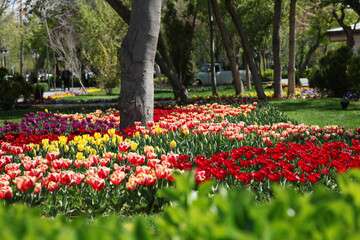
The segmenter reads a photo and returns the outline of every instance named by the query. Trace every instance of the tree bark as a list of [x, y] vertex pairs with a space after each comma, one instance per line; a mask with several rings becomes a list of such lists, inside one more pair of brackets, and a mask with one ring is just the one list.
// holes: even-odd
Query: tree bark
[[228, 59], [230, 63], [234, 84], [236, 95], [240, 95], [241, 96], [244, 92], [244, 88], [243, 83], [240, 78], [239, 67], [237, 62], [236, 61], [236, 57], [232, 48], [232, 46], [228, 31], [227, 31], [221, 14], [219, 9], [219, 5], [217, 1], [218, 0], [211, 0], [211, 1], [213, 8], [215, 19], [216, 21], [221, 34], [223, 45], [225, 49]]
[[254, 83], [258, 98], [261, 100], [266, 100], [266, 96], [264, 92], [263, 88], [261, 84], [261, 79], [259, 74], [259, 70], [256, 64], [254, 57], [254, 50], [249, 40], [249, 38], [247, 34], [244, 30], [240, 19], [233, 4], [233, 0], [225, 0], [225, 4], [227, 9], [230, 14], [232, 19], [239, 34], [244, 51], [252, 76], [253, 83]]
[[[175, 98], [179, 103], [186, 103], [188, 97], [186, 88], [177, 76], [172, 73], [176, 72], [171, 59], [169, 56], [169, 51], [166, 46], [166, 42], [164, 38], [161, 30], [160, 29], [159, 40], [158, 52], [156, 58], [160, 67], [170, 82], [174, 92]], [[124, 3], [120, 0], [106, 0], [108, 3], [117, 13], [123, 20], [125, 23], [130, 24], [131, 12]]]
[[274, 9], [273, 30], [273, 37], [272, 41], [273, 47], [273, 51], [274, 73], [274, 98], [278, 98], [276, 99], [282, 98], [283, 93], [282, 90], [282, 86], [281, 82], [282, 78], [282, 69], [280, 53], [281, 49], [280, 48], [281, 44], [280, 33], [281, 26], [282, 4], [282, 0], [274, 0]]
[[251, 75], [249, 67], [249, 65], [246, 61], [245, 65], [246, 77], [246, 79], [248, 90], [251, 90]]
[[19, 4], [20, 4], [19, 9], [19, 25], [21, 33], [20, 39], [20, 43], [19, 60], [19, 74], [22, 76], [24, 76], [24, 41], [23, 24], [23, 12], [24, 14], [23, 4], [22, 0], [21, 0]]
[[144, 123], [153, 120], [154, 96], [154, 83], [153, 79], [155, 58], [157, 47], [160, 29], [162, 0], [132, 0], [132, 11], [128, 33], [124, 39], [122, 45], [120, 52], [121, 62], [121, 73], [122, 79], [121, 84], [120, 103], [119, 101], [121, 123], [119, 124], [122, 131], [137, 121]]
[[288, 75], [288, 98], [294, 98], [295, 96], [295, 87], [296, 83], [295, 78], [295, 64], [296, 58], [295, 60], [296, 54], [296, 8], [297, 0], [291, 0], [290, 3], [289, 24], [289, 54]]
[[[210, 74], [212, 86], [212, 92], [213, 96], [218, 96], [217, 87], [216, 75], [215, 66], [215, 47], [214, 30], [214, 26], [213, 7], [211, 1], [212, 0], [208, 0], [208, 13], [209, 21], [210, 41]], [[218, 59], [217, 56], [216, 59]]]
[[125, 23], [130, 24], [131, 12], [124, 4], [121, 0], [106, 0], [108, 3], [117, 13], [123, 20]]

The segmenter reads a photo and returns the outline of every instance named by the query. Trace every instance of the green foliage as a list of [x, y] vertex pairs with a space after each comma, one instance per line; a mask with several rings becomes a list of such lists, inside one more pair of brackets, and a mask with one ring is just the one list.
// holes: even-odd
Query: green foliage
[[262, 74], [262, 79], [264, 82], [268, 82], [273, 80], [273, 77], [274, 73], [273, 69], [265, 69]]
[[[346, 91], [353, 90], [356, 86], [356, 82], [355, 82], [357, 78], [353, 76], [356, 72], [355, 70], [352, 70], [352, 77], [349, 76], [347, 71], [350, 63], [352, 62], [353, 54], [352, 50], [346, 47], [342, 47], [335, 51], [331, 51], [325, 56], [321, 59], [317, 68], [315, 68], [310, 80], [311, 85], [320, 89], [321, 90], [327, 91], [331, 94], [337, 97], [342, 97]], [[352, 65], [356, 66], [354, 62]]]
[[269, 202], [256, 202], [252, 193], [244, 189], [228, 191], [223, 188], [214, 189], [211, 183], [205, 184], [198, 188], [194, 184], [193, 176], [189, 174], [177, 178], [176, 186], [162, 191], [159, 195], [173, 202], [162, 214], [154, 216], [141, 216], [126, 219], [117, 216], [101, 217], [91, 220], [79, 218], [73, 219], [66, 219], [62, 217], [51, 219], [40, 217], [39, 212], [20, 205], [14, 206], [4, 206], [0, 208], [0, 224], [1, 228], [0, 239], [135, 239], [276, 239], [358, 239], [360, 232], [360, 199], [357, 193], [360, 186], [360, 173], [356, 171], [339, 177], [340, 192], [331, 192], [320, 187], [312, 193], [300, 195], [293, 190], [278, 186], [275, 187], [275, 198]]
[[297, 36], [297, 49], [296, 53], [297, 61], [297, 65], [298, 73], [302, 76], [297, 76], [297, 79], [304, 77], [310, 77], [306, 72], [307, 68], [314, 65], [321, 55], [320, 51], [316, 50], [321, 46], [327, 45], [329, 43], [329, 39], [326, 36], [326, 32], [331, 28], [337, 24], [335, 19], [334, 19], [331, 11], [332, 7], [326, 7], [319, 4], [319, 0], [311, 1], [313, 0], [307, 0], [305, 1], [298, 1], [298, 15], [302, 16], [302, 20], [303, 24], [309, 25], [305, 28], [299, 28]]
[[195, 32], [195, 26], [197, 15], [199, 10], [196, 1], [183, 1], [167, 1], [164, 18], [163, 22], [170, 55], [175, 67], [177, 74], [186, 86], [190, 85], [194, 79], [194, 72], [193, 51], [193, 40]]
[[5, 110], [8, 110], [13, 108], [17, 100], [23, 95], [24, 99], [28, 99], [31, 95], [31, 86], [27, 83], [23, 77], [17, 74], [13, 75], [10, 75], [9, 72], [5, 69], [1, 68], [0, 71], [0, 107]]
[[102, 51], [101, 52], [100, 60], [102, 63], [100, 71], [100, 75], [97, 78], [98, 83], [105, 89], [107, 95], [111, 95], [113, 90], [113, 89], [117, 87], [120, 81], [119, 80], [120, 76], [119, 75], [117, 60], [117, 56], [110, 52], [108, 50], [104, 45], [103, 43], [99, 42], [99, 45]]
[[119, 64], [117, 55], [120, 44], [127, 30], [127, 26], [111, 8], [105, 1], [100, 0], [88, 1], [83, 0], [79, 2], [79, 17], [75, 20], [77, 29], [80, 34], [80, 40], [82, 48], [82, 56], [85, 61], [97, 75], [97, 81], [99, 85], [105, 89], [108, 94], [112, 94], [112, 89], [118, 86], [120, 77]]
[[39, 100], [43, 99], [43, 96], [44, 92], [48, 91], [49, 89], [49, 85], [46, 83], [35, 83], [37, 84], [33, 84], [33, 88], [34, 96], [35, 100]]
[[0, 47], [6, 47], [9, 51], [7, 55], [7, 66], [8, 68], [13, 67], [15, 67], [14, 71], [18, 71], [19, 67], [19, 48], [20, 44], [21, 36], [23, 32], [18, 26], [18, 18], [16, 14], [8, 13], [8, 15], [6, 11], [0, 18]]
[[234, 1], [235, 5], [238, 9], [239, 15], [241, 18], [242, 22], [252, 44], [258, 51], [266, 48], [267, 45], [270, 44], [270, 36], [271, 36], [273, 9], [271, 5], [273, 1], [267, 0], [249, 0], [245, 1]]

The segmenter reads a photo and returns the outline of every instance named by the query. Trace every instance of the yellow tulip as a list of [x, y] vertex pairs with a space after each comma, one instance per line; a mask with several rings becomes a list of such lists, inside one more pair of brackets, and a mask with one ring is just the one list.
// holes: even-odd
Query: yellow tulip
[[181, 128], [183, 134], [185, 135], [189, 135], [190, 131], [189, 130], [185, 125], [183, 128], [182, 126], [182, 130]]
[[42, 145], [47, 147], [49, 144], [49, 139], [43, 139], [42, 141]]
[[51, 144], [48, 148], [48, 152], [59, 152], [59, 150], [56, 146], [52, 145]]
[[85, 158], [82, 152], [78, 152], [76, 155], [76, 159], [79, 160], [84, 160]]
[[68, 138], [65, 136], [60, 136], [59, 139], [60, 144], [62, 145], [66, 145], [67, 143]]
[[95, 145], [98, 146], [102, 144], [102, 140], [101, 139], [97, 139], [95, 142]]
[[89, 135], [84, 135], [82, 139], [83, 142], [88, 142], [92, 140], [90, 139], [94, 138]]
[[158, 126], [155, 128], [155, 132], [157, 135], [161, 135], [162, 133], [162, 128]]
[[110, 139], [109, 135], [107, 134], [106, 133], [103, 137], [104, 142], [108, 142]]
[[170, 147], [171, 149], [175, 149], [177, 146], [177, 144], [175, 140], [172, 140], [170, 143]]
[[110, 136], [114, 136], [116, 132], [116, 130], [114, 129], [110, 129], [109, 128], [108, 133]]
[[77, 147], [78, 151], [83, 152], [85, 150], [85, 146], [82, 144], [81, 144], [77, 145]]
[[147, 152], [154, 152], [155, 150], [153, 146], [145, 146], [144, 149], [145, 154]]
[[131, 142], [130, 147], [130, 148], [132, 151], [136, 151], [138, 147], [138, 144], [134, 142]]
[[94, 138], [97, 139], [101, 138], [101, 134], [97, 132], [94, 134]]

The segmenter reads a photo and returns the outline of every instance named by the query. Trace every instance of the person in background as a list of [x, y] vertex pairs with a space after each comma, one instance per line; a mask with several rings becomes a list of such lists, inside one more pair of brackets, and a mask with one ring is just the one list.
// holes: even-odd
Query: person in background
[[67, 88], [69, 92], [70, 90], [70, 84], [72, 76], [72, 75], [71, 71], [70, 71], [66, 69], [62, 72], [61, 77], [61, 79], [64, 85], [64, 90], [65, 92]]

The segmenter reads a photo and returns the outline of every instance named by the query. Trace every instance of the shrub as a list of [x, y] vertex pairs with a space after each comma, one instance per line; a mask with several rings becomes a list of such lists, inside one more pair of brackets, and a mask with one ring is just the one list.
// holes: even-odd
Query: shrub
[[[320, 60], [319, 64], [313, 71], [312, 75], [310, 79], [310, 84], [312, 87], [316, 87], [323, 91], [327, 92], [331, 95], [337, 97], [342, 97], [346, 91], [354, 89], [355, 85], [356, 78], [359, 78], [360, 76], [354, 78], [354, 74], [360, 73], [358, 69], [354, 69], [350, 75], [348, 73], [348, 69], [351, 64], [355, 66], [360, 63], [355, 63], [357, 57], [354, 57], [351, 49], [347, 47], [342, 47], [335, 51], [331, 51], [325, 56]], [[355, 62], [352, 64], [350, 63]]]
[[351, 79], [353, 89], [349, 89], [355, 91], [360, 91], [360, 51], [359, 53], [354, 55], [350, 60], [348, 64], [347, 73], [349, 79]]
[[263, 73], [262, 74], [262, 81], [266, 82], [273, 81], [274, 71], [271, 69], [265, 69]]
[[117, 87], [119, 83], [119, 80], [115, 78], [116, 79], [104, 79], [103, 82], [105, 91], [107, 95], [111, 95], [113, 90], [113, 89]]
[[7, 110], [12, 109], [15, 105], [15, 104], [20, 97], [23, 96], [25, 100], [29, 99], [31, 95], [31, 88], [30, 84], [27, 83], [23, 77], [18, 74], [12, 75], [10, 75], [8, 71], [4, 68], [0, 70], [0, 107], [5, 110]]
[[33, 84], [33, 88], [34, 96], [35, 100], [42, 100], [43, 98], [44, 91], [45, 92], [49, 90], [49, 85], [46, 83], [35, 83], [37, 84]]

